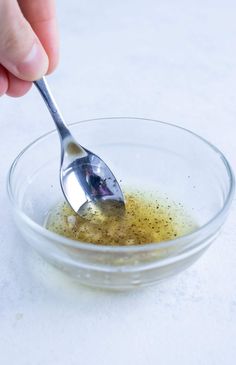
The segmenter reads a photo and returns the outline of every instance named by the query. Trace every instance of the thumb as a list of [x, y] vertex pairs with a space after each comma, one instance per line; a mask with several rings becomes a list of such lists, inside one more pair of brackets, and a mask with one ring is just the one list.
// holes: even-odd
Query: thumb
[[21, 12], [17, 0], [0, 0], [0, 63], [10, 72], [18, 78], [28, 81], [33, 81], [38, 79], [43, 76], [47, 72], [49, 61], [46, 52], [29, 24]]

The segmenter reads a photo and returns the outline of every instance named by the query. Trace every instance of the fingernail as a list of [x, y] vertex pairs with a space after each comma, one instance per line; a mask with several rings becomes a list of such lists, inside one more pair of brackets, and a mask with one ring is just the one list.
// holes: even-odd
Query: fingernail
[[19, 77], [21, 77], [26, 80], [31, 81], [37, 80], [45, 74], [46, 74], [48, 67], [48, 58], [45, 51], [44, 50], [41, 45], [36, 42], [35, 42], [32, 47], [30, 51], [24, 59], [18, 64], [17, 69], [19, 73]]

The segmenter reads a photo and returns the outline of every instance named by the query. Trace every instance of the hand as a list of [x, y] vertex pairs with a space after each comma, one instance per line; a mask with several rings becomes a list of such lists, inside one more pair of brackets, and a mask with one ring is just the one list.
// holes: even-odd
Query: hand
[[6, 93], [7, 95], [16, 97], [24, 95], [30, 88], [33, 81], [54, 70], [58, 62], [58, 38], [55, 14], [55, 7], [54, 0], [0, 0], [0, 96]]

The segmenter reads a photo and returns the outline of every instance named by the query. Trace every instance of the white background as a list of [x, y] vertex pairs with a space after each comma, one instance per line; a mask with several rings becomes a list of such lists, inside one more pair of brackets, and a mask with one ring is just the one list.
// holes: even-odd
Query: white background
[[[24, 243], [13, 223], [5, 187], [7, 172], [14, 157], [26, 144], [54, 127], [37, 91], [33, 90], [21, 99], [0, 98], [0, 128], [1, 132], [0, 153], [0, 324], [0, 363], [6, 365], [68, 364], [109, 365], [127, 364], [132, 365], [165, 364], [197, 365], [236, 364], [236, 227], [235, 223], [236, 203], [235, 199], [230, 216], [220, 237], [200, 260], [184, 273], [161, 285], [131, 292], [116, 293], [93, 290], [79, 285], [47, 264]], [[55, 74], [49, 78], [50, 84], [67, 120], [71, 122], [94, 117], [113, 116], [139, 116], [173, 122], [197, 132], [218, 146], [225, 154], [236, 170], [236, 8], [234, 0], [144, 0], [59, 0], [58, 13], [61, 37], [61, 62]]]

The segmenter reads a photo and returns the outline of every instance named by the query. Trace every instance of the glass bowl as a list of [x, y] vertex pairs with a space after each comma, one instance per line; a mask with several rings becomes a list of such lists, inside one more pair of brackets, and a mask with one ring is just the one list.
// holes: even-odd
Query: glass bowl
[[174, 240], [137, 246], [114, 247], [102, 246], [75, 241], [53, 233], [44, 228], [45, 217], [50, 209], [63, 199], [59, 181], [60, 146], [57, 132], [53, 131], [39, 138], [23, 150], [13, 163], [9, 173], [8, 190], [16, 223], [25, 240], [32, 246], [48, 261], [65, 272], [78, 279], [81, 283], [97, 287], [116, 289], [126, 289], [153, 284], [176, 274], [185, 269], [198, 259], [218, 235], [221, 227], [227, 216], [233, 196], [234, 186], [234, 179], [232, 171], [226, 159], [218, 149], [194, 133], [171, 124], [146, 119], [126, 117], [122, 118], [107, 118], [84, 121], [70, 125], [73, 134], [81, 144], [99, 155], [111, 168], [118, 180], [122, 180], [122, 185], [165, 193], [173, 199], [182, 203], [191, 213], [198, 227], [194, 232]]

